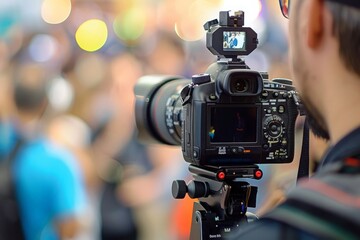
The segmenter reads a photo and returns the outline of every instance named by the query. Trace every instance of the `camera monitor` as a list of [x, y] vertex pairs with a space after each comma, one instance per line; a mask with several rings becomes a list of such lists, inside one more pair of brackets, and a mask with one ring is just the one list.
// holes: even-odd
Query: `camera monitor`
[[244, 31], [224, 31], [223, 34], [223, 51], [246, 51], [246, 32]]
[[257, 108], [255, 107], [234, 106], [230, 107], [218, 107], [212, 107], [210, 112], [211, 116], [210, 115], [209, 137], [211, 143], [248, 143], [257, 141], [256, 137], [257, 133]]

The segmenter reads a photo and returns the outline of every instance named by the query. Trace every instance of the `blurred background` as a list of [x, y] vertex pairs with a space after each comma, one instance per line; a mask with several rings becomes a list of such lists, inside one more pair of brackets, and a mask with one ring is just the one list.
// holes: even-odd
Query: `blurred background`
[[[270, 78], [279, 77], [290, 78], [287, 56], [287, 21], [282, 17], [277, 0], [91, 0], [0, 0], [0, 120], [12, 122], [15, 109], [12, 99], [13, 72], [30, 63], [40, 65], [50, 79], [45, 83], [48, 104], [41, 120], [41, 132], [70, 151], [80, 167], [88, 203], [82, 218], [84, 227], [78, 239], [116, 239], [188, 239], [191, 214], [191, 200], [173, 200], [171, 194], [171, 182], [176, 179], [190, 179], [185, 162], [178, 147], [158, 146], [145, 146], [137, 141], [134, 117], [134, 85], [140, 76], [148, 74], [181, 75], [189, 79], [193, 74], [203, 73], [216, 58], [205, 47], [205, 32], [202, 26], [206, 21], [218, 18], [219, 10], [245, 10], [245, 26], [251, 26], [258, 34], [260, 45], [245, 61], [254, 70], [269, 72]], [[252, 211], [261, 211], [262, 206], [271, 205], [265, 196], [273, 191], [270, 179], [281, 178], [282, 185], [291, 185], [293, 177], [282, 177], [296, 168], [296, 159], [294, 164], [278, 167], [264, 166], [265, 178], [253, 184], [262, 186], [258, 197], [258, 208]]]

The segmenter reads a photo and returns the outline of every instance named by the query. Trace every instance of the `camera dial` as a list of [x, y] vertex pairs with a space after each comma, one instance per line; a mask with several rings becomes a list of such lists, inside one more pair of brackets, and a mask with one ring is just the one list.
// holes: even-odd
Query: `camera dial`
[[273, 115], [265, 119], [264, 124], [264, 130], [265, 130], [264, 134], [266, 138], [270, 139], [276, 139], [280, 137], [283, 134], [284, 130], [284, 122], [281, 117], [280, 117], [276, 115]]

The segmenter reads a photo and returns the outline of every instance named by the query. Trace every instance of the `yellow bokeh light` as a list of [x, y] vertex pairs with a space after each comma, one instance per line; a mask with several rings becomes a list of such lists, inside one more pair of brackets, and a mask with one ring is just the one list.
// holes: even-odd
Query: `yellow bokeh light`
[[72, 6], [71, 4], [71, 0], [44, 0], [42, 4], [41, 13], [41, 15], [44, 21], [50, 24], [58, 24], [63, 22], [69, 17], [71, 10]]
[[81, 24], [77, 30], [75, 36], [76, 41], [80, 48], [84, 50], [89, 52], [93, 52], [98, 50], [102, 47], [103, 47], [106, 42], [108, 35], [108, 30], [106, 25], [104, 21], [96, 19], [91, 19]]
[[213, 19], [218, 13], [217, 11], [218, 3], [217, 1], [197, 0], [186, 6], [186, 10], [183, 14], [179, 15], [179, 17], [175, 23], [175, 31], [178, 36], [182, 39], [186, 41], [196, 41], [200, 39], [205, 36], [205, 31], [203, 28], [203, 24], [207, 21]]

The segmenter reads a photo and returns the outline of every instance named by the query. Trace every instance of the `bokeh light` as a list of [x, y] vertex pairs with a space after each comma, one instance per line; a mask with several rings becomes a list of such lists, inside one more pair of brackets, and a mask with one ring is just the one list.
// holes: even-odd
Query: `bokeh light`
[[103, 47], [107, 40], [108, 36], [108, 32], [106, 24], [104, 21], [97, 19], [90, 19], [81, 24], [77, 30], [75, 36], [76, 41], [80, 48], [84, 50], [89, 52], [93, 52], [98, 50], [102, 47]]
[[52, 83], [49, 88], [47, 94], [48, 92], [48, 96], [49, 102], [53, 110], [60, 112], [65, 112], [63, 111], [69, 110], [68, 109], [72, 103], [74, 98], [74, 90], [70, 83], [63, 78], [62, 77], [58, 77], [54, 79], [53, 79]]
[[205, 31], [203, 28], [203, 24], [208, 21], [218, 17], [218, 3], [215, 1], [202, 0], [198, 0], [188, 5], [188, 6], [184, 14], [179, 15], [179, 19], [175, 22], [175, 31], [178, 36], [182, 39], [186, 41], [195, 41], [199, 40], [205, 36]]
[[41, 11], [41, 15], [44, 21], [50, 24], [58, 24], [64, 22], [69, 16], [71, 12], [71, 0], [44, 0], [42, 4]]
[[115, 33], [118, 37], [126, 42], [138, 40], [137, 39], [144, 33], [146, 18], [144, 14], [145, 10], [138, 6], [139, 7], [129, 9], [129, 10], [123, 13], [118, 15], [115, 19], [113, 23], [113, 29]]
[[45, 62], [50, 60], [55, 57], [55, 53], [56, 53], [58, 47], [58, 43], [56, 39], [50, 35], [46, 34], [38, 34], [33, 37], [29, 45], [29, 53], [31, 58], [37, 62]]
[[245, 25], [248, 26], [252, 24], [258, 17], [262, 9], [262, 4], [260, 0], [251, 0], [253, 1], [245, 0], [235, 0], [237, 1], [231, 0], [223, 0], [222, 7], [221, 5], [220, 10], [225, 11], [233, 10], [234, 11], [241, 10], [245, 12]]
[[0, 14], [0, 38], [5, 37], [10, 30], [17, 22], [17, 20], [18, 16], [12, 11], [1, 11]]

